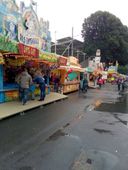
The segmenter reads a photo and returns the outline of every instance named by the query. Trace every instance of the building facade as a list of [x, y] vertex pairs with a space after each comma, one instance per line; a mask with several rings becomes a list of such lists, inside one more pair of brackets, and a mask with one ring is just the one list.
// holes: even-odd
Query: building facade
[[68, 56], [72, 56], [72, 55], [78, 58], [79, 60], [79, 62], [81, 62], [85, 60], [85, 54], [83, 52], [83, 42], [80, 41], [76, 39], [72, 39], [71, 37], [64, 37], [66, 38], [58, 39], [55, 45], [55, 43], [52, 43], [51, 47], [51, 51], [52, 53], [56, 53], [60, 55], [68, 57]]

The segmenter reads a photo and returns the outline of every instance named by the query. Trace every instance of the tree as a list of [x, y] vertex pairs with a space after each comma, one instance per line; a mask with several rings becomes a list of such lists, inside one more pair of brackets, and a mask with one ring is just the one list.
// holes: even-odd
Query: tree
[[97, 49], [100, 49], [101, 51], [101, 57], [102, 61], [106, 62], [113, 62], [117, 60], [120, 63], [118, 64], [125, 65], [127, 62], [128, 64], [128, 27], [124, 26], [121, 22], [119, 18], [118, 18], [112, 14], [108, 13], [110, 12], [97, 11], [89, 17], [84, 19], [83, 27], [82, 32], [82, 36], [84, 40], [84, 50], [88, 55], [93, 56], [95, 55]]

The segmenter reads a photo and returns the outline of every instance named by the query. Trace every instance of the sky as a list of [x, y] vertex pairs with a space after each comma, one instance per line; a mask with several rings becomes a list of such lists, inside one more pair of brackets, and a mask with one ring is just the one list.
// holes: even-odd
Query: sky
[[[50, 28], [49, 29], [51, 33], [52, 41], [54, 42], [55, 40], [69, 36], [72, 37], [72, 32], [73, 34], [73, 38], [77, 39], [82, 41], [81, 32], [83, 23], [85, 18], [89, 17], [92, 13], [94, 13], [99, 10], [103, 11], [107, 11], [119, 18], [123, 24], [128, 26], [128, 1], [126, 0], [34, 0], [34, 2], [37, 2], [37, 14], [40, 19], [41, 16], [44, 20], [48, 20], [50, 24]], [[23, 0], [26, 5], [29, 5], [31, 0]], [[16, 1], [18, 5], [21, 0], [16, 0]]]

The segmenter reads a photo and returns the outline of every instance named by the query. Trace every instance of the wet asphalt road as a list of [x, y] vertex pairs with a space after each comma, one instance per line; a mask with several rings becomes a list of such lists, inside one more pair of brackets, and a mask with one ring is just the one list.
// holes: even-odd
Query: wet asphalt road
[[[85, 153], [83, 157], [86, 157], [87, 163], [95, 170], [128, 170], [127, 162], [128, 160], [128, 130], [127, 126], [128, 116], [127, 117], [128, 109], [128, 98], [125, 94], [119, 95], [115, 86], [107, 85], [100, 90], [98, 89], [89, 89], [86, 95], [75, 93], [69, 94], [69, 98], [58, 102], [47, 105], [42, 108], [37, 108], [27, 112], [23, 115], [17, 115], [4, 120], [0, 121], [0, 134], [1, 138], [0, 143], [0, 170], [67, 170], [72, 169], [74, 164], [81, 153]], [[86, 167], [83, 168], [86, 170]]]

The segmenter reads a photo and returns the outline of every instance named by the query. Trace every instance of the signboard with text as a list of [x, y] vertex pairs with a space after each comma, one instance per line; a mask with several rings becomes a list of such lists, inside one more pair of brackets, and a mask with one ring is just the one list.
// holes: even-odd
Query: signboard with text
[[60, 56], [58, 60], [58, 64], [61, 66], [66, 66], [67, 64], [67, 58], [62, 56]]
[[39, 50], [33, 47], [24, 45], [25, 44], [19, 43], [18, 46], [19, 52], [20, 54], [34, 57], [38, 57], [39, 55]]

